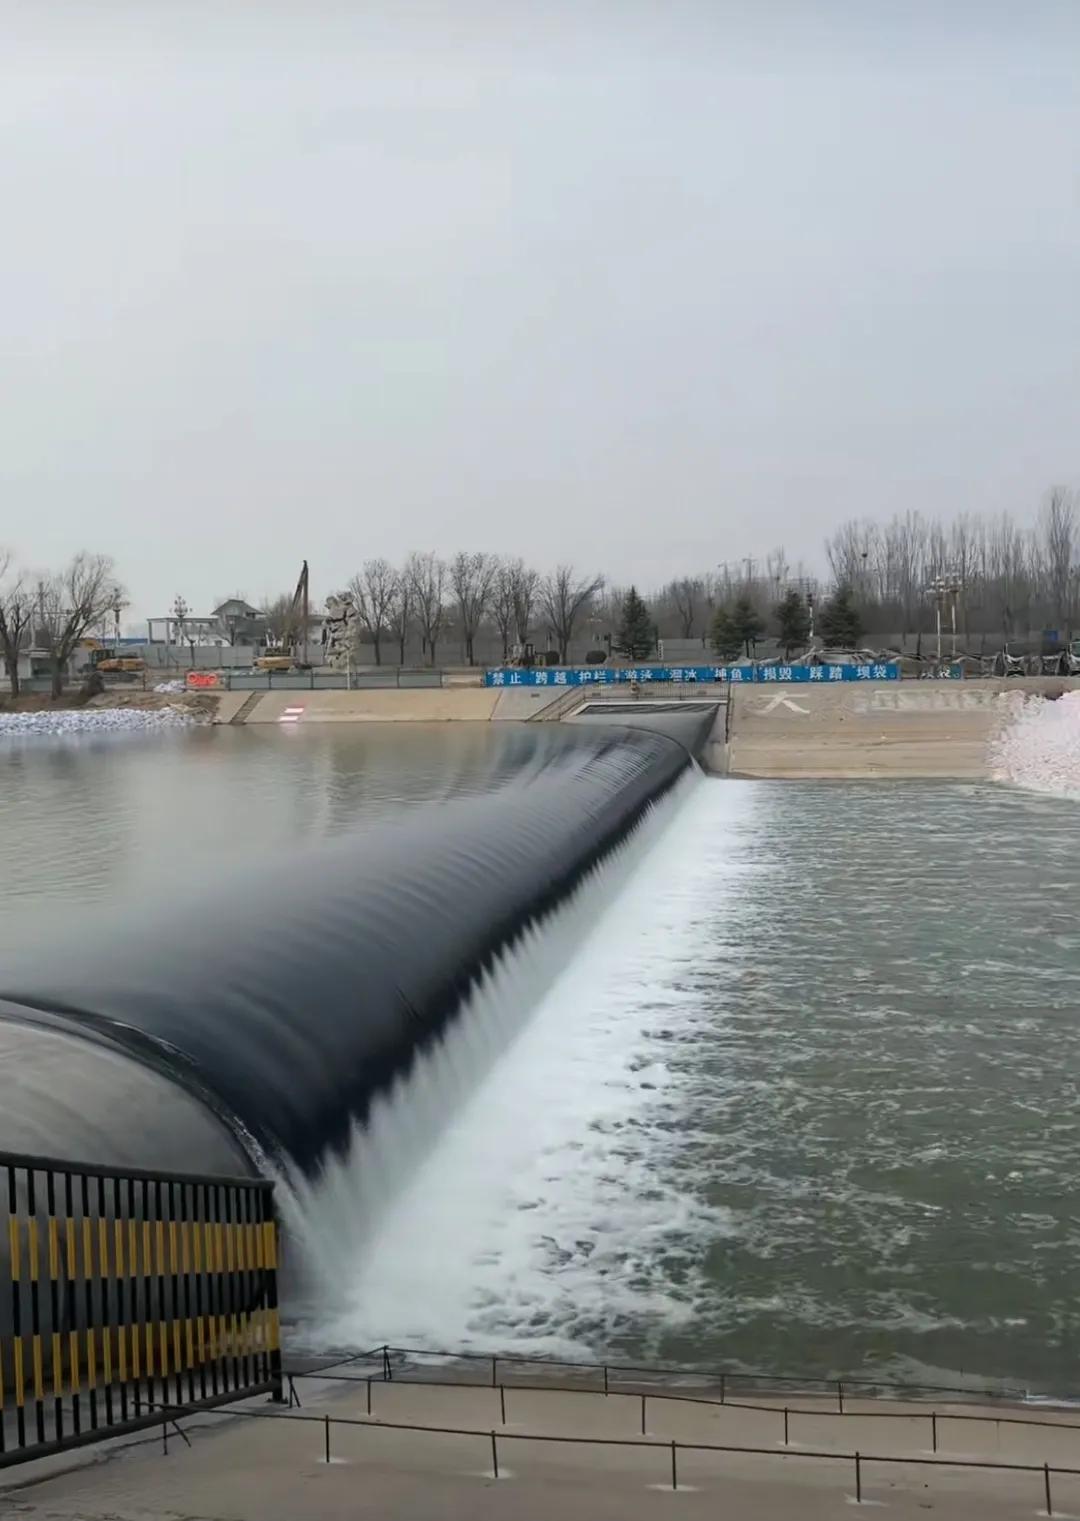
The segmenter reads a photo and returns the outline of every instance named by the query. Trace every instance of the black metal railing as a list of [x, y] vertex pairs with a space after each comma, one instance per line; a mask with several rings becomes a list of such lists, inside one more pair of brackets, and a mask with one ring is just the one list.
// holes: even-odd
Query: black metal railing
[[0, 1152], [0, 1213], [8, 1216], [0, 1241], [0, 1467], [162, 1422], [186, 1411], [212, 1407], [263, 1392], [282, 1397], [277, 1287], [277, 1234], [272, 1184], [262, 1180], [108, 1168], [48, 1157]]
[[295, 1375], [316, 1373], [366, 1361], [376, 1362], [384, 1379], [410, 1379], [410, 1370], [435, 1361], [445, 1370], [458, 1363], [460, 1372], [475, 1368], [475, 1378], [467, 1381], [495, 1385], [512, 1382], [523, 1370], [531, 1369], [558, 1376], [562, 1388], [567, 1374], [587, 1373], [603, 1392], [632, 1391], [666, 1378], [708, 1386], [718, 1392], [718, 1403], [725, 1403], [740, 1388], [744, 1393], [763, 1388], [834, 1397], [842, 1414], [845, 1399], [885, 1396], [918, 1401], [950, 1394], [985, 1401], [1021, 1401], [1031, 1398], [1031, 1390], [1004, 1382], [955, 1384], [877, 1378], [800, 1373], [779, 1373], [732, 1367], [715, 1369], [658, 1363], [645, 1364], [460, 1350], [407, 1347], [386, 1344], [358, 1353], [340, 1351], [320, 1357], [317, 1367], [292, 1368]]

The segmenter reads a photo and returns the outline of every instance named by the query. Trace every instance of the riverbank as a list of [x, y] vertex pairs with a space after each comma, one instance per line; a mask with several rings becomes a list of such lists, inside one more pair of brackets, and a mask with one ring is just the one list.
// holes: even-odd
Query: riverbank
[[[803, 779], [931, 779], [992, 780], [1001, 769], [996, 760], [1002, 730], [1042, 699], [1080, 689], [1080, 679], [1030, 678], [1020, 681], [805, 683], [722, 688], [690, 692], [699, 699], [732, 702], [709, 750], [708, 769], [743, 778]], [[585, 688], [494, 688], [462, 684], [438, 688], [293, 690], [167, 693], [115, 688], [88, 701], [76, 692], [57, 701], [35, 693], [0, 708], [0, 733], [76, 733], [91, 729], [157, 727], [168, 722], [289, 727], [332, 724], [512, 723], [574, 717], [575, 703], [600, 706], [598, 693]], [[625, 702], [625, 722], [654, 710], [666, 694], [656, 690], [637, 703]]]
[[68, 693], [57, 699], [41, 694], [30, 694], [0, 703], [0, 738], [39, 736], [73, 736], [106, 732], [156, 730], [165, 727], [209, 724], [217, 721], [215, 699], [195, 694], [133, 691], [128, 692], [111, 691], [88, 699], [81, 693]]
[[[1032, 678], [1022, 682], [998, 679], [958, 682], [887, 682], [732, 686], [730, 714], [718, 741], [726, 756], [713, 755], [710, 769], [745, 778], [820, 779], [934, 779], [991, 780], [995, 773], [994, 749], [1000, 732], [1033, 700], [1061, 695], [1066, 689], [1080, 689], [1080, 679]], [[218, 723], [295, 726], [350, 723], [520, 722], [573, 717], [566, 688], [515, 688], [498, 690], [465, 685], [439, 689], [296, 690], [259, 693], [232, 692], [208, 697]], [[639, 713], [650, 712], [665, 694], [658, 689], [641, 700]], [[598, 694], [584, 687], [579, 693], [581, 705], [598, 703]], [[729, 688], [693, 693], [722, 700]], [[633, 724], [635, 704], [628, 701], [624, 720]]]

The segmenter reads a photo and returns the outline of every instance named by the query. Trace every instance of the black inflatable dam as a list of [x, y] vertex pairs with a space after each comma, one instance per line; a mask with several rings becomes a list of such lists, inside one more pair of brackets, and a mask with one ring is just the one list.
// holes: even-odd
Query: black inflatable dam
[[86, 946], [8, 959], [0, 970], [0, 1058], [4, 1079], [0, 1147], [109, 1165], [157, 1166], [221, 1174], [278, 1166], [316, 1176], [329, 1152], [343, 1152], [354, 1124], [362, 1125], [376, 1096], [411, 1066], [421, 1048], [444, 1032], [483, 970], [527, 927], [555, 908], [685, 772], [713, 714], [672, 715], [666, 732], [542, 725], [510, 735], [490, 792], [404, 809], [401, 816], [314, 847], [300, 844], [284, 869], [248, 871], [187, 904], [130, 911], [88, 936]]

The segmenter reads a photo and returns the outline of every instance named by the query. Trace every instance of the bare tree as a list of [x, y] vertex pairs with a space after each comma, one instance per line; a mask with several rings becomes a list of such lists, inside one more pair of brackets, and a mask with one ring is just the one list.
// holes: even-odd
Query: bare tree
[[421, 554], [415, 552], [408, 557], [404, 570], [404, 578], [408, 584], [425, 651], [433, 667], [436, 661], [437, 643], [446, 619], [445, 593], [447, 573], [446, 563], [432, 552]]
[[498, 564], [496, 557], [484, 552], [458, 552], [449, 566], [449, 579], [459, 612], [467, 662], [470, 666], [475, 664], [474, 651], [475, 635], [487, 609]]
[[305, 632], [303, 614], [292, 593], [283, 593], [275, 597], [264, 600], [260, 611], [266, 623], [268, 644], [290, 652], [302, 641]]
[[681, 637], [685, 639], [692, 639], [699, 609], [704, 601], [704, 584], [700, 578], [684, 577], [671, 582], [666, 590], [666, 595], [674, 608]]
[[498, 563], [492, 583], [490, 602], [491, 618], [500, 637], [503, 662], [508, 658], [511, 632], [515, 621], [515, 561], [502, 558]]
[[580, 577], [573, 567], [565, 564], [557, 567], [554, 572], [543, 578], [539, 585], [539, 604], [545, 615], [558, 647], [560, 663], [565, 664], [577, 620], [604, 585], [604, 579], [600, 574], [590, 578]]
[[0, 549], [0, 649], [9, 682], [11, 696], [16, 699], [20, 694], [18, 659], [28, 635], [32, 634], [35, 603], [34, 589], [14, 567], [12, 555]]
[[115, 580], [113, 561], [109, 556], [78, 553], [64, 570], [39, 581], [36, 592], [38, 637], [50, 660], [52, 679], [52, 695], [56, 699], [62, 695], [66, 667], [79, 641], [112, 610], [120, 605], [120, 593]]
[[[235, 646], [242, 615], [234, 613], [219, 616], [218, 622], [230, 647]], [[215, 607], [223, 607], [230, 601], [240, 602], [247, 606], [247, 599], [241, 593], [235, 592], [226, 597], [218, 598]]]
[[381, 665], [381, 638], [389, 627], [395, 602], [400, 596], [400, 577], [392, 565], [382, 557], [366, 560], [360, 572], [349, 581], [347, 591], [360, 622], [370, 635], [374, 649], [376, 665]]
[[852, 520], [842, 524], [826, 542], [826, 555], [835, 585], [850, 587], [857, 600], [869, 600], [872, 594], [871, 583], [875, 562], [880, 556], [880, 538], [877, 525], [867, 521]]
[[540, 579], [539, 572], [525, 565], [521, 558], [513, 562], [513, 579], [514, 622], [517, 641], [524, 645], [529, 639], [532, 618], [536, 603]]
[[412, 586], [405, 571], [397, 576], [397, 592], [387, 610], [386, 617], [386, 630], [398, 645], [400, 666], [405, 666], [407, 643], [414, 617], [415, 609]]
[[764, 599], [770, 608], [779, 603], [787, 587], [790, 574], [790, 565], [784, 547], [780, 545], [769, 551], [765, 558], [764, 589]]
[[[887, 577], [884, 599], [894, 601], [900, 615], [901, 635], [904, 641], [918, 621], [929, 570], [928, 551], [932, 546], [927, 526], [919, 513], [910, 510], [905, 514], [895, 516], [887, 526], [880, 541], [883, 545]], [[943, 574], [943, 567], [935, 574]]]
[[1072, 596], [1077, 548], [1076, 508], [1073, 496], [1066, 488], [1058, 486], [1050, 491], [1041, 515], [1041, 563], [1052, 616], [1058, 629], [1072, 627]]

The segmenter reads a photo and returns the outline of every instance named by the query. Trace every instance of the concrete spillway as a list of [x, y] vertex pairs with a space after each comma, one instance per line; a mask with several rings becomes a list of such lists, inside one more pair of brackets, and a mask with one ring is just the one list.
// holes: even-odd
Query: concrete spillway
[[29, 1150], [102, 1163], [153, 1165], [219, 1173], [274, 1164], [314, 1176], [364, 1120], [376, 1095], [409, 1069], [419, 1051], [447, 1028], [485, 968], [522, 933], [556, 907], [685, 771], [713, 716], [673, 713], [664, 733], [611, 727], [520, 731], [506, 737], [485, 795], [418, 807], [328, 845], [299, 848], [282, 871], [243, 874], [156, 920], [152, 908], [90, 936], [82, 949], [31, 953], [0, 966], [0, 1052], [5, 1078], [0, 1149]]

